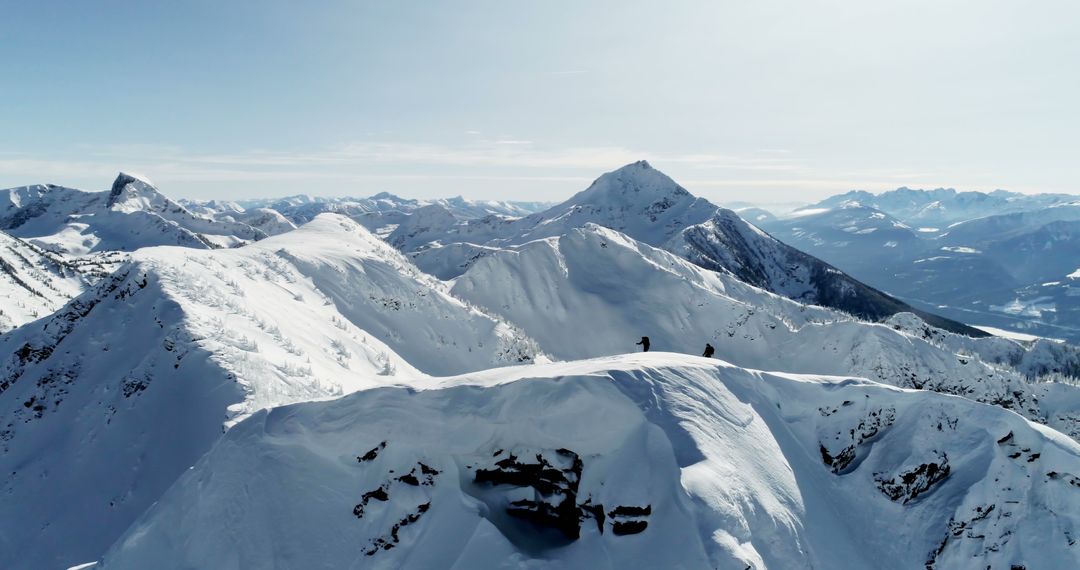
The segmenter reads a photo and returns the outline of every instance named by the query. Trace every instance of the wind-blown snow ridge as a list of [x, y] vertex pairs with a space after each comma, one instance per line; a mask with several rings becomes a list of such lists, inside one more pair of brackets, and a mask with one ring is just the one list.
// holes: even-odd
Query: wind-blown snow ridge
[[1065, 349], [1055, 353], [1047, 347], [1029, 348], [1002, 338], [987, 344], [955, 335], [929, 335], [930, 328], [916, 317], [883, 325], [866, 323], [836, 311], [804, 305], [748, 285], [729, 274], [705, 270], [671, 253], [637, 242], [618, 232], [592, 224], [557, 238], [540, 240], [484, 256], [454, 282], [453, 294], [485, 307], [528, 331], [546, 353], [561, 359], [579, 359], [627, 352], [641, 336], [650, 336], [653, 349], [699, 355], [707, 342], [716, 348], [716, 356], [745, 367], [800, 373], [860, 376], [893, 385], [939, 391], [1007, 407], [1036, 421], [1047, 423], [1074, 436], [1080, 436], [1080, 390], [1071, 386], [1036, 383], [1024, 375], [1038, 376], [1040, 365], [1071, 367], [1077, 353]]
[[426, 391], [382, 387], [329, 402], [299, 404], [256, 414], [231, 431], [106, 553], [100, 568], [268, 567], [579, 568], [895, 569], [1064, 568], [1080, 564], [1075, 535], [1080, 519], [1080, 445], [1004, 410], [930, 392], [903, 391], [856, 379], [768, 374], [683, 355], [648, 354], [492, 371], [430, 382]]
[[0, 470], [7, 477], [0, 503], [6, 524], [0, 529], [0, 567], [54, 567], [95, 557], [220, 436], [223, 428], [264, 407], [333, 396], [387, 384], [397, 377], [420, 377], [422, 372], [450, 374], [527, 361], [537, 355], [535, 344], [515, 328], [448, 295], [435, 280], [415, 269], [395, 250], [356, 223], [342, 216], [326, 215], [297, 230], [241, 248], [213, 251], [171, 247], [141, 249], [116, 273], [51, 316], [0, 336]]

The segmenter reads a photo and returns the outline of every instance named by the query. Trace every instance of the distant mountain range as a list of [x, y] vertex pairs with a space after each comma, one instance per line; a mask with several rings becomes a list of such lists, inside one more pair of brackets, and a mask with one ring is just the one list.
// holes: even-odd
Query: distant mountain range
[[[910, 306], [758, 227], [821, 220], [789, 231], [809, 243], [886, 262], [896, 253], [934, 239], [941, 256], [971, 256], [969, 241], [949, 242], [950, 229], [920, 232], [899, 216], [853, 203], [779, 218], [718, 208], [642, 161], [609, 172], [563, 203], [507, 216], [514, 203], [404, 200], [384, 194], [370, 199], [290, 199], [281, 204], [172, 201], [143, 178], [122, 174], [107, 193], [38, 185], [0, 192], [0, 299], [16, 299], [10, 329], [0, 335], [0, 568], [376, 567], [456, 568], [547, 567], [889, 568], [1072, 567], [1080, 563], [1074, 537], [1080, 519], [1080, 348], [1060, 341], [998, 337]], [[1032, 215], [1014, 211], [987, 227], [1007, 236], [1010, 252], [1033, 247]], [[1071, 205], [1060, 203], [1046, 232], [1063, 231]], [[1044, 271], [1017, 254], [1014, 271]], [[642, 337], [649, 337], [650, 354], [631, 354]], [[708, 342], [715, 358], [700, 357]]]
[[840, 195], [781, 217], [767, 217], [755, 222], [775, 237], [834, 265], [870, 285], [890, 293], [914, 305], [968, 323], [1077, 341], [1080, 337], [1080, 291], [1074, 275], [1080, 267], [1080, 198], [1066, 195], [1019, 195], [999, 191], [987, 194], [946, 190], [924, 191], [903, 189], [878, 195], [857, 192]]
[[886, 212], [913, 225], [941, 226], [983, 217], [1038, 210], [1059, 204], [1078, 201], [1076, 196], [1067, 194], [1025, 194], [998, 190], [988, 193], [974, 191], [960, 192], [950, 188], [946, 189], [923, 190], [902, 187], [895, 190], [875, 194], [864, 191], [852, 191], [827, 198], [801, 210], [832, 209], [855, 203]]

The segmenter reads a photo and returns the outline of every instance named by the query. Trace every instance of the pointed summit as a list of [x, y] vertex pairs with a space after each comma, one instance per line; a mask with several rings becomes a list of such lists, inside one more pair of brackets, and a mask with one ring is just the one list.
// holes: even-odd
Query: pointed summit
[[153, 207], [168, 201], [146, 177], [135, 174], [120, 172], [112, 185], [107, 203], [107, 208], [112, 210], [131, 211], [141, 209], [156, 209]]
[[616, 203], [628, 204], [641, 202], [647, 205], [653, 201], [666, 198], [672, 200], [691, 200], [695, 199], [688, 191], [662, 172], [653, 168], [646, 160], [640, 160], [605, 174], [596, 179], [588, 188], [569, 199], [566, 203], [574, 205]]

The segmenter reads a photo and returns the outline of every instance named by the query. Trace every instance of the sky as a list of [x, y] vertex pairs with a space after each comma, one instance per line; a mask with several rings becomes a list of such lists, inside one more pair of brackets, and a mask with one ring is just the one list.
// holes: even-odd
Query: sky
[[289, 195], [368, 195], [383, 191], [421, 198], [461, 195], [483, 199], [562, 200], [608, 170], [644, 158], [698, 195], [720, 202], [806, 202], [851, 189], [888, 190], [899, 186], [1080, 193], [1080, 32], [1080, 3], [1073, 0], [793, 1], [758, 0], [432, 1], [179, 1], [163, 2], [0, 0], [0, 187], [49, 182], [91, 190], [105, 190], [120, 169], [142, 173], [173, 197], [232, 199]]

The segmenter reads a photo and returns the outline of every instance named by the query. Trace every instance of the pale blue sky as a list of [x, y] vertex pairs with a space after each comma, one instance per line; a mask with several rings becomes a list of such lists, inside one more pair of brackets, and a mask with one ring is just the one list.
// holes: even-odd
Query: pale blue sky
[[171, 196], [234, 198], [291, 194], [366, 195], [384, 190], [415, 197], [449, 196], [554, 200], [569, 196], [601, 173], [641, 157], [699, 194], [719, 201], [806, 201], [853, 188], [878, 190], [909, 186], [1080, 192], [1080, 32], [1080, 3], [1073, 1], [692, 1], [644, 2], [635, 0], [569, 1], [185, 1], [163, 2], [0, 0], [0, 188], [42, 181], [103, 190], [120, 168], [146, 174]]

